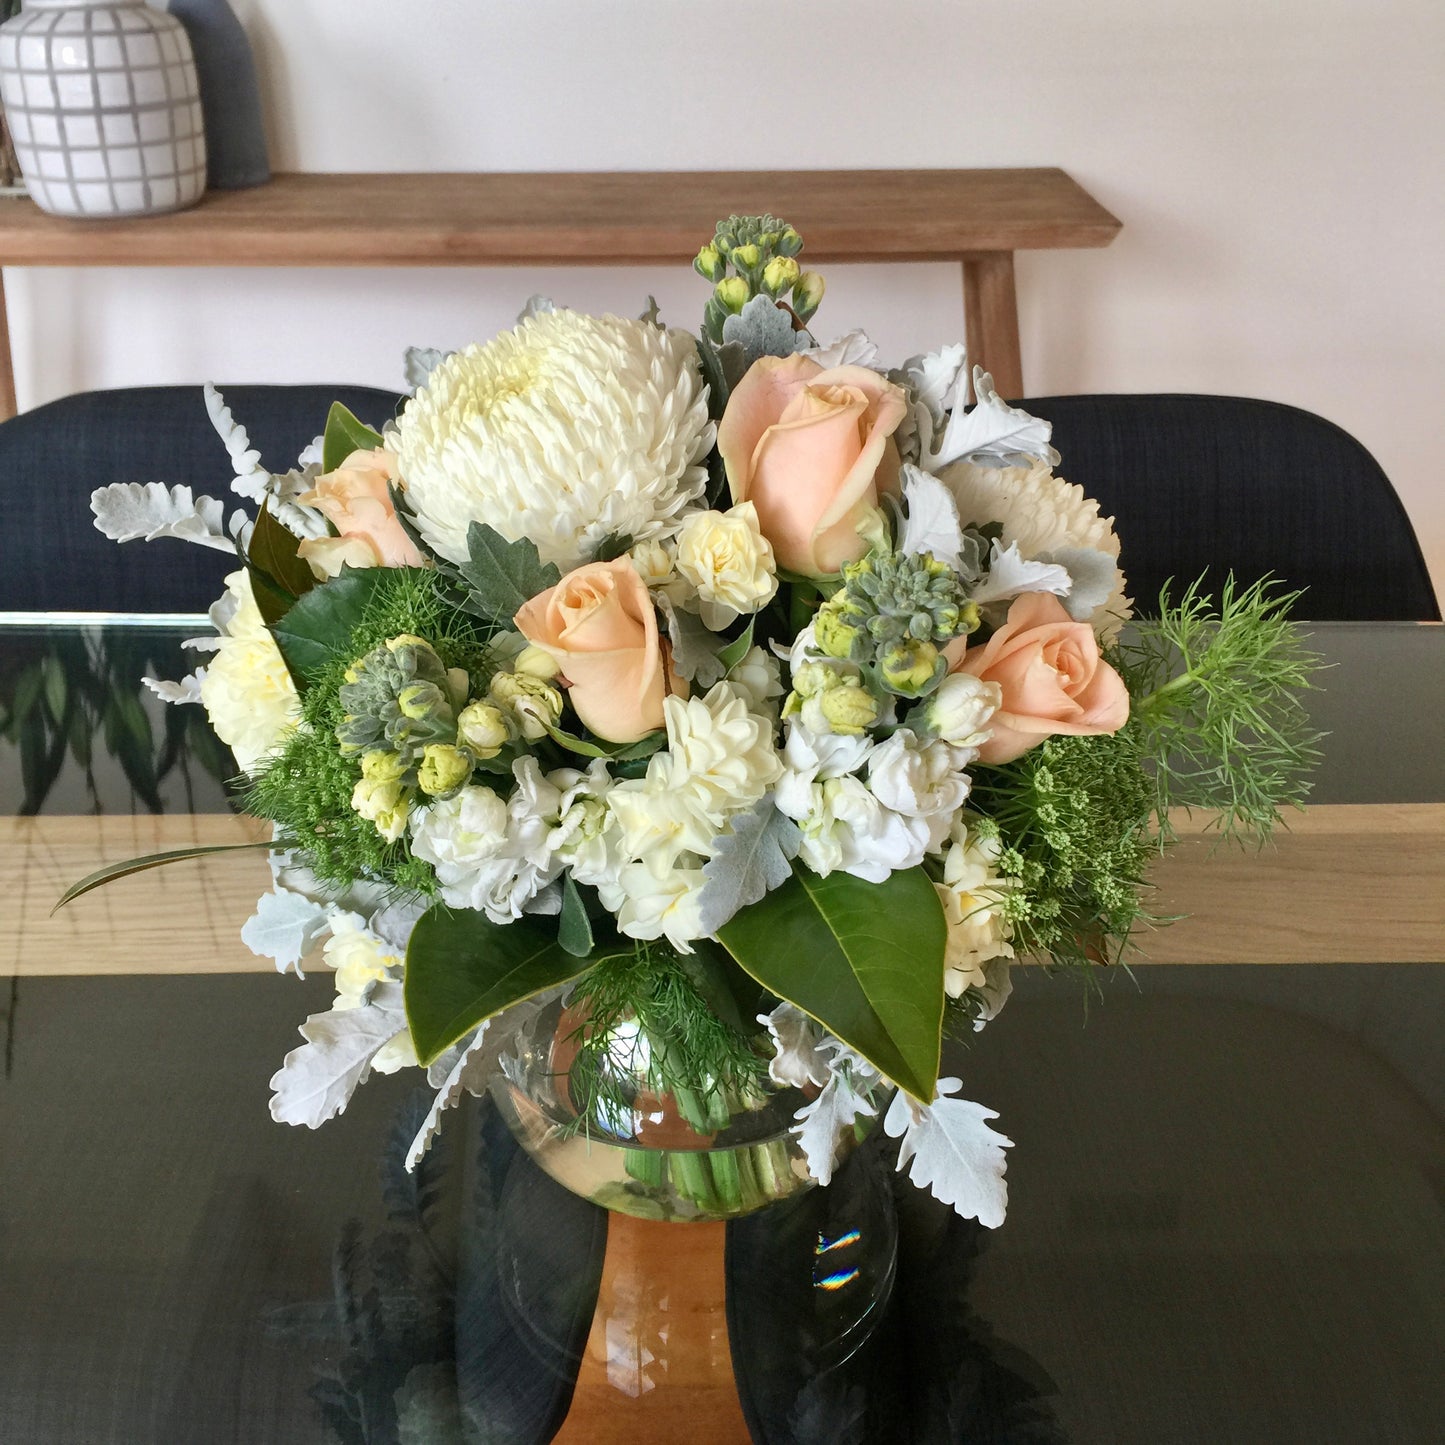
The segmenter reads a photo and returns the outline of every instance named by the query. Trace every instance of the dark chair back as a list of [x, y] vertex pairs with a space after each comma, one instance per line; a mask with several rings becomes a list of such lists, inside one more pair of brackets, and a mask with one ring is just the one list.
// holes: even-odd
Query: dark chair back
[[[112, 390], [68, 396], [0, 424], [0, 611], [204, 612], [223, 590], [223, 577], [237, 565], [234, 555], [171, 539], [115, 544], [95, 530], [88, 500], [94, 488], [117, 482], [161, 482], [232, 501], [230, 460], [207, 415], [200, 386]], [[221, 388], [234, 417], [246, 430], [265, 467], [284, 472], [323, 428], [330, 404], [337, 399], [374, 428], [392, 418], [401, 399], [396, 394], [370, 388], [321, 386], [238, 386]]]
[[1175, 593], [1208, 569], [1215, 584], [1230, 570], [1248, 582], [1270, 573], [1305, 591], [1295, 615], [1315, 620], [1437, 620], [1441, 615], [1417, 539], [1398, 497], [1379, 465], [1358, 441], [1325, 419], [1290, 406], [1260, 400], [1198, 395], [1081, 395], [1020, 401], [1022, 409], [1053, 422], [1053, 443], [1061, 454], [1060, 474], [1100, 501], [1104, 514], [1115, 516], [1130, 593], [1143, 613], [1156, 606], [1161, 586], [1172, 577]]

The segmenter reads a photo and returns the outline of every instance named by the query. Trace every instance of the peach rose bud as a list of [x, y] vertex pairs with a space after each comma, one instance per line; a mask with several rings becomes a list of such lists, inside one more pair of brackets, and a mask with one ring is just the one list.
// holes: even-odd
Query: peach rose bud
[[891, 436], [907, 413], [904, 391], [867, 367], [845, 366], [826, 370], [808, 357], [765, 357], [754, 363], [731, 394], [717, 433], [734, 503], [753, 502], [762, 533], [772, 545], [779, 567], [808, 576], [829, 575], [865, 553], [869, 545], [857, 529], [878, 503], [880, 493], [897, 491], [900, 460]]
[[318, 477], [314, 488], [297, 499], [303, 504], [317, 508], [335, 528], [338, 536], [304, 540], [297, 549], [319, 578], [337, 575], [343, 564], [355, 567], [427, 566], [427, 559], [415, 546], [396, 517], [388, 487], [398, 477], [396, 456], [385, 448], [355, 451], [334, 471]]
[[999, 685], [1003, 701], [992, 719], [992, 734], [979, 750], [980, 762], [995, 764], [1011, 761], [1051, 735], [1094, 735], [1116, 733], [1129, 718], [1129, 695], [1123, 680], [1100, 656], [1094, 632], [1087, 623], [1074, 622], [1058, 599], [1048, 593], [1027, 593], [1013, 601], [1005, 623], [983, 646], [967, 651], [956, 670]]
[[610, 562], [587, 564], [567, 574], [554, 587], [529, 600], [515, 615], [515, 625], [526, 639], [555, 659], [577, 716], [596, 736], [615, 743], [631, 743], [664, 726], [663, 701], [670, 687], [655, 610], [646, 586], [629, 558], [622, 557]]

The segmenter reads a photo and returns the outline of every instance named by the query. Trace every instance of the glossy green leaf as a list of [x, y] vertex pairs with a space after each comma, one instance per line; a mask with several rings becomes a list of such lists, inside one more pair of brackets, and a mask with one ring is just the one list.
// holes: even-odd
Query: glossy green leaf
[[[273, 517], [268, 505], [263, 505], [257, 517], [247, 554], [248, 564], [254, 576], [257, 571], [290, 601], [304, 595], [317, 584], [309, 565], [299, 555], [299, 539]], [[278, 619], [267, 616], [268, 623]]]
[[753, 645], [753, 639], [755, 618], [750, 618], [742, 634], [719, 651], [717, 659], [726, 672], [731, 672], [747, 654]]
[[334, 402], [328, 415], [323, 440], [322, 471], [329, 473], [338, 469], [354, 451], [375, 449], [383, 444], [381, 436], [357, 418], [339, 402]]
[[524, 603], [555, 585], [560, 580], [561, 572], [554, 564], [542, 562], [535, 544], [527, 537], [511, 543], [490, 526], [473, 521], [469, 526], [467, 536], [469, 559], [457, 568], [470, 590], [471, 610], [500, 623], [509, 623]]
[[585, 739], [543, 721], [543, 725], [552, 739], [568, 750], [585, 757], [607, 759], [613, 761], [626, 761], [646, 758], [667, 744], [665, 730], [656, 730], [631, 743], [611, 743], [596, 739]]
[[351, 634], [364, 617], [376, 586], [396, 576], [396, 569], [343, 567], [341, 574], [309, 590], [271, 629], [297, 682], [303, 684], [340, 653], [349, 650]]
[[562, 900], [558, 926], [558, 940], [564, 950], [575, 957], [584, 958], [590, 956], [595, 946], [593, 931], [584, 901], [578, 887], [571, 874], [566, 873], [561, 884]]
[[116, 879], [174, 862], [221, 853], [271, 848], [273, 844], [269, 841], [242, 844], [197, 846], [148, 855], [105, 866], [69, 887], [54, 906], [52, 913], [84, 894]]
[[576, 978], [593, 966], [595, 959], [575, 957], [560, 945], [551, 922], [528, 914], [507, 925], [496, 925], [479, 912], [452, 909], [437, 903], [418, 919], [408, 943], [404, 985], [406, 1012], [419, 1060], [426, 1065], [484, 1020], [511, 1005]]
[[719, 939], [740, 965], [764, 987], [809, 1014], [915, 1098], [931, 1103], [938, 1072], [944, 1002], [943, 974], [946, 922], [934, 886], [921, 867], [893, 873], [883, 884], [872, 884], [838, 871], [824, 878], [796, 865], [792, 879], [737, 915], [718, 932]]

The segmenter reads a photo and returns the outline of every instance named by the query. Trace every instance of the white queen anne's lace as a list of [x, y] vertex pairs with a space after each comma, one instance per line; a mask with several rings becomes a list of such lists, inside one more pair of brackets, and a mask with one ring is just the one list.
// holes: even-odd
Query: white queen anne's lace
[[686, 508], [703, 494], [706, 478], [705, 459], [714, 438], [692, 338], [645, 322], [558, 311], [534, 315], [486, 345], [469, 347], [439, 364], [398, 422], [396, 448], [402, 477], [421, 533], [442, 556], [455, 562], [467, 559], [467, 529], [472, 520], [488, 524], [509, 540], [532, 539], [543, 559], [570, 569], [608, 535], [627, 535], [640, 542], [674, 533]]

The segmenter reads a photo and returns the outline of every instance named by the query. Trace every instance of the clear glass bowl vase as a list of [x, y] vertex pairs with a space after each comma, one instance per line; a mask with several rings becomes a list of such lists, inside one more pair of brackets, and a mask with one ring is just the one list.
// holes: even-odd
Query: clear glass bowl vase
[[[647, 1219], [682, 1221], [727, 1220], [748, 1214], [813, 1187], [803, 1152], [793, 1132], [795, 1113], [808, 1099], [799, 1089], [774, 1087], [764, 1076], [758, 1087], [741, 1091], [715, 1086], [693, 1090], [658, 1090], [651, 1062], [664, 1046], [629, 1024], [619, 1025], [600, 1060], [604, 1088], [583, 1088], [574, 1073], [585, 1019], [560, 996], [550, 1001], [516, 1034], [502, 1056], [492, 1095], [517, 1140], [546, 1173], [576, 1194], [609, 1209]], [[584, 1096], [599, 1100], [584, 1118], [576, 1101]]]

